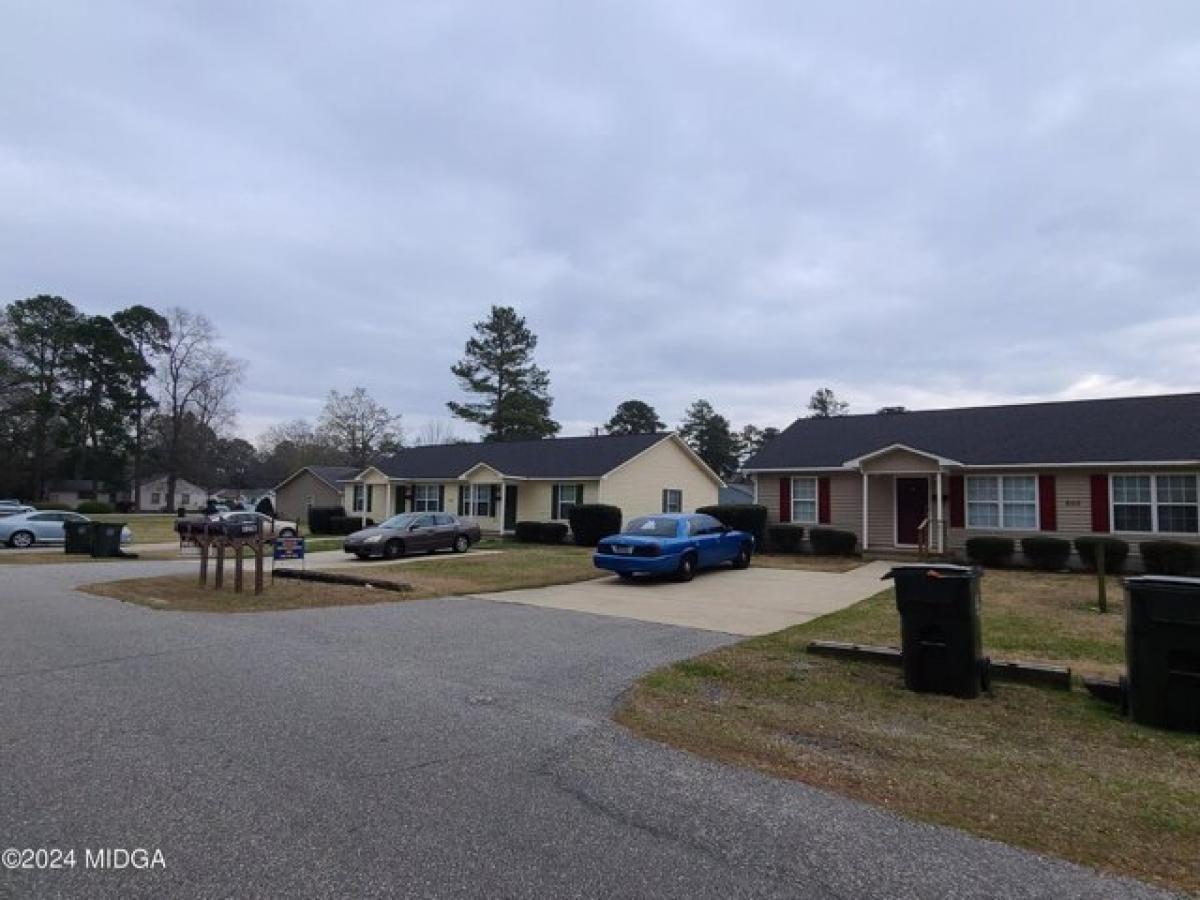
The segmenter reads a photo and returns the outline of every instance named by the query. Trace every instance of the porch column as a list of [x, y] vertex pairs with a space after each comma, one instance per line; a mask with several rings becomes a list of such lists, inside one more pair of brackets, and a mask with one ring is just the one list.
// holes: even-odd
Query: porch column
[[500, 485], [498, 509], [493, 512], [497, 517], [499, 524], [499, 529], [500, 535], [504, 533], [505, 512], [506, 494], [505, 483], [501, 480]]
[[864, 551], [869, 549], [869, 475], [864, 471], [862, 475], [862, 547]]
[[379, 521], [385, 521], [393, 516], [394, 486], [389, 480], [383, 487], [384, 493], [384, 517]]
[[943, 505], [943, 491], [942, 472], [940, 467], [936, 474], [936, 515], [935, 519], [937, 531], [937, 552], [940, 554], [944, 553]]

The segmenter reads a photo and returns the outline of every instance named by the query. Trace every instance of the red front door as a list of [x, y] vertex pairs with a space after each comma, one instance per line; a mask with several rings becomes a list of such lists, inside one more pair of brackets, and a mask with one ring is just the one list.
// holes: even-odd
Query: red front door
[[928, 517], [928, 480], [923, 477], [915, 478], [897, 477], [895, 481], [896, 499], [896, 544], [916, 546], [919, 542], [919, 526]]

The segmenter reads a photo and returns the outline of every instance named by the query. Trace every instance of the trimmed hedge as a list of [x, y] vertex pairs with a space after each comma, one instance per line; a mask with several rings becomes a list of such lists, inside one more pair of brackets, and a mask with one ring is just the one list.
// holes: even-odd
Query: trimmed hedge
[[784, 553], [797, 553], [801, 551], [804, 532], [803, 526], [784, 524], [775, 524], [768, 527], [769, 546], [773, 551]]
[[818, 555], [849, 556], [856, 554], [857, 536], [854, 532], [830, 528], [810, 528], [809, 537], [814, 553]]
[[310, 534], [331, 534], [330, 520], [336, 517], [345, 517], [345, 509], [341, 506], [325, 506], [319, 507], [315, 506], [308, 509], [308, 529]]
[[569, 511], [570, 528], [575, 544], [581, 546], [594, 547], [602, 538], [620, 532], [622, 523], [622, 510], [618, 507], [605, 504], [578, 504]]
[[515, 536], [518, 542], [559, 545], [563, 543], [567, 537], [568, 528], [566, 524], [553, 522], [524, 521], [515, 523]]
[[1015, 541], [1009, 537], [973, 537], [966, 541], [965, 548], [969, 560], [974, 563], [989, 567], [1003, 567], [1011, 564], [1015, 551]]
[[1084, 536], [1075, 539], [1074, 544], [1076, 549], [1085, 568], [1091, 571], [1096, 571], [1096, 547], [1103, 544], [1105, 548], [1105, 569], [1107, 574], [1118, 574], [1123, 572], [1130, 548], [1128, 542], [1117, 538], [1098, 536]]
[[1194, 545], [1176, 541], [1151, 541], [1139, 543], [1139, 548], [1147, 574], [1178, 576], [1190, 575], [1200, 570], [1200, 548]]
[[766, 547], [766, 530], [768, 511], [766, 506], [755, 504], [726, 504], [701, 507], [696, 510], [697, 513], [709, 515], [717, 519], [723, 524], [730, 528], [747, 532], [753, 535], [756, 548]]
[[76, 507], [76, 512], [87, 515], [92, 515], [109, 514], [113, 513], [113, 506], [109, 503], [103, 501], [87, 500], [79, 503]]
[[1021, 543], [1021, 549], [1023, 554], [1033, 567], [1049, 571], [1058, 571], [1066, 568], [1072, 549], [1070, 541], [1066, 539], [1042, 536], [1022, 538]]
[[364, 520], [359, 516], [332, 516], [328, 521], [326, 534], [343, 535], [348, 535], [365, 528], [376, 526], [375, 520], [369, 517]]

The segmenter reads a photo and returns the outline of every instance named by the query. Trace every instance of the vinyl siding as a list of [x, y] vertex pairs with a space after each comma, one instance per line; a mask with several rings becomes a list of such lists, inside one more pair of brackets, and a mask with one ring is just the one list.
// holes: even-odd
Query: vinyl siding
[[869, 512], [869, 538], [868, 551], [895, 548], [895, 523], [894, 519], [895, 497], [894, 477], [889, 474], [869, 477], [869, 492], [868, 496]]
[[715, 505], [718, 501], [718, 485], [674, 439], [667, 438], [608, 474], [599, 484], [599, 502], [620, 507], [626, 521], [637, 516], [662, 513], [662, 491], [669, 488], [682, 490], [682, 510], [689, 513], [702, 506]]
[[901, 449], [895, 449], [870, 460], [863, 464], [864, 470], [872, 474], [916, 474], [936, 472], [938, 467], [935, 461], [927, 457]]
[[282, 518], [289, 519], [299, 522], [303, 528], [307, 526], [307, 498], [311, 496], [313, 500], [312, 506], [344, 506], [344, 492], [333, 488], [310, 472], [304, 472], [276, 491], [276, 512]]

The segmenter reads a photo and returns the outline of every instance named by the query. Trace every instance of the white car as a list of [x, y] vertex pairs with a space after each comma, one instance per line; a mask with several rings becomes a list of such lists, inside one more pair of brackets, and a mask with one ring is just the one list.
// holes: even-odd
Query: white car
[[[41, 544], [65, 544], [64, 524], [68, 522], [85, 522], [92, 521], [87, 517], [76, 512], [46, 510], [42, 511], [34, 510], [29, 512], [18, 513], [0, 518], [0, 541], [13, 548], [26, 548]], [[128, 527], [123, 527], [121, 535], [121, 543], [126, 544], [132, 542], [132, 533]]]
[[261, 521], [262, 535], [267, 538], [298, 536], [299, 532], [297, 522], [274, 518], [258, 512], [235, 512], [223, 512], [209, 518], [227, 522], [256, 524]]

